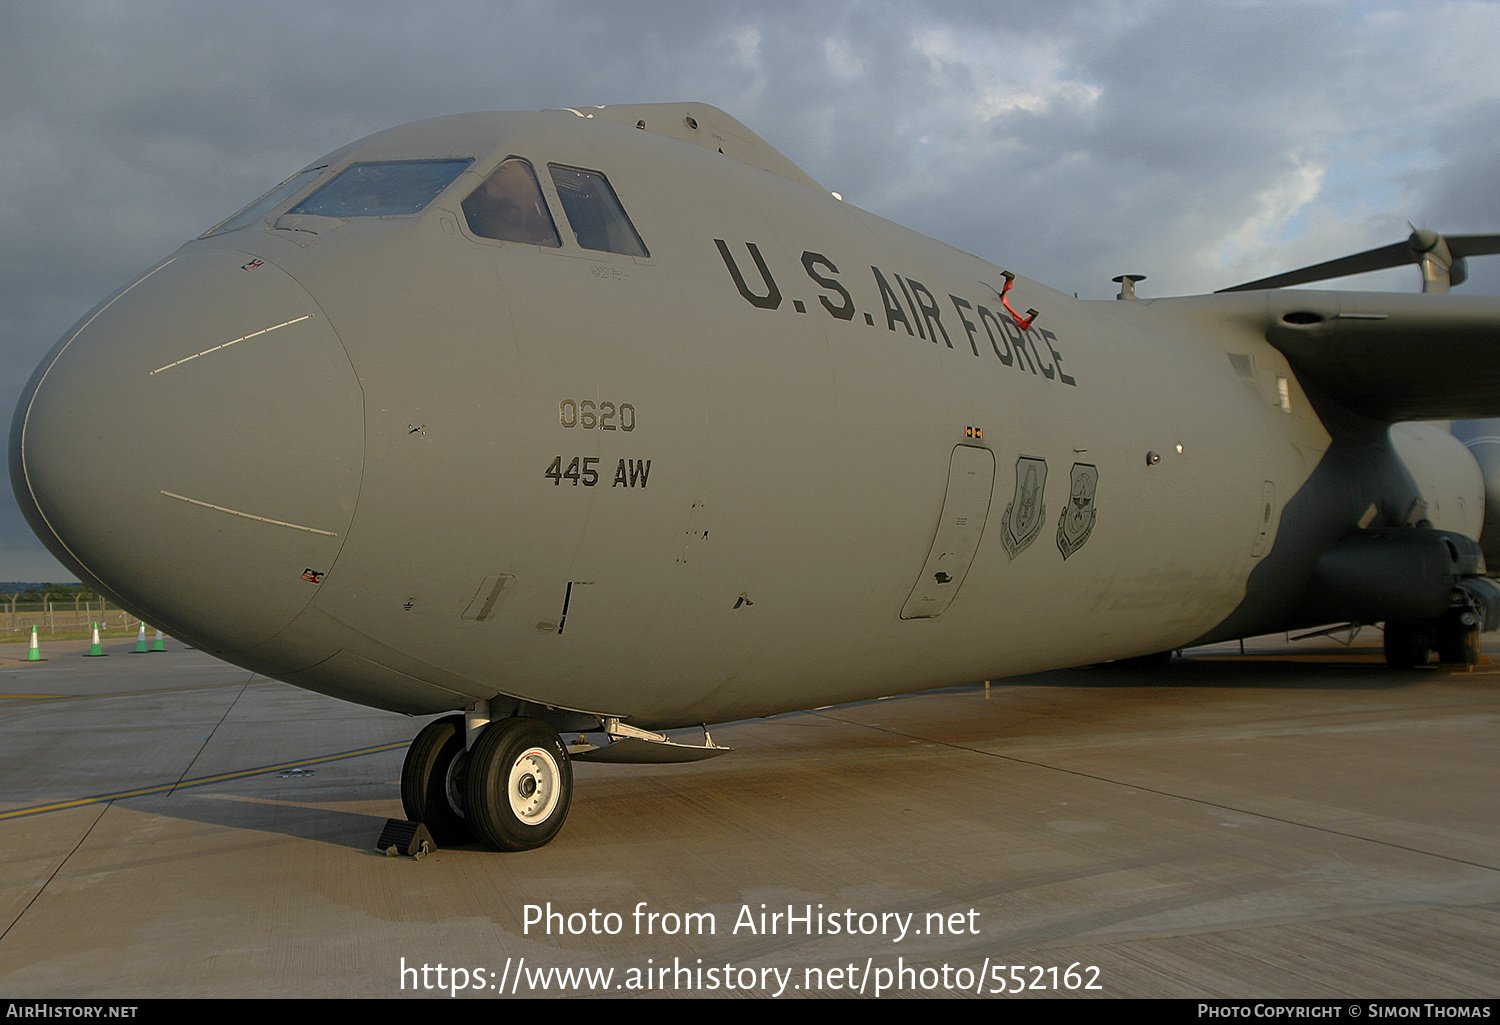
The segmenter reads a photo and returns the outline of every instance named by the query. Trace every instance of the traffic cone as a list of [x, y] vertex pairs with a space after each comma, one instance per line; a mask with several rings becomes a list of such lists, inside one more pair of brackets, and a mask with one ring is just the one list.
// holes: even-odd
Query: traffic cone
[[146, 629], [143, 621], [139, 623], [137, 643], [133, 653], [148, 653], [149, 649], [146, 637]]
[[34, 625], [33, 627], [28, 655], [26, 661], [45, 661], [40, 654], [38, 640], [37, 629]]
[[103, 656], [101, 644], [98, 624], [97, 622], [93, 624], [92, 642], [91, 648], [86, 657], [95, 656]]
[[164, 637], [160, 628], [156, 628], [154, 642], [151, 649], [152, 652], [165, 652]]

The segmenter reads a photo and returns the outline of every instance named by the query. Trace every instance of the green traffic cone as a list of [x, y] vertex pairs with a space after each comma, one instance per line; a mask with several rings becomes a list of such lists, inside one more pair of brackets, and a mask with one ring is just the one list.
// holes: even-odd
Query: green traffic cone
[[43, 661], [39, 648], [37, 630], [36, 626], [33, 626], [29, 651], [26, 661]]
[[94, 623], [93, 628], [91, 648], [86, 657], [95, 656], [103, 656], [101, 644], [98, 624]]
[[155, 637], [153, 645], [151, 649], [152, 652], [165, 652], [166, 650], [164, 643], [164, 636], [160, 628], [156, 628], [155, 633]]
[[139, 623], [137, 643], [133, 653], [148, 653], [149, 649], [146, 637], [146, 629], [143, 621]]

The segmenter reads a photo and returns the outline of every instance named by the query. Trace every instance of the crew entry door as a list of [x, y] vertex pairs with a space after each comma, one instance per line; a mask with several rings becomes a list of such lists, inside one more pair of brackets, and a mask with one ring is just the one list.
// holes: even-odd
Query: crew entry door
[[947, 486], [936, 536], [921, 573], [900, 614], [902, 619], [932, 618], [942, 614], [953, 600], [969, 569], [982, 536], [992, 495], [995, 470], [994, 456], [990, 450], [961, 444], [953, 449]]

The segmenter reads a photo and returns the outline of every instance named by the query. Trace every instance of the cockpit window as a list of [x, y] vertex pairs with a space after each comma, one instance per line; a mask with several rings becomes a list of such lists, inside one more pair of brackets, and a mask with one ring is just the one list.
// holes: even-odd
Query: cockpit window
[[479, 237], [560, 248], [561, 242], [531, 164], [523, 158], [511, 157], [502, 162], [461, 204], [470, 230]]
[[548, 164], [569, 222], [581, 248], [646, 258], [649, 253], [604, 175], [598, 172]]
[[340, 218], [415, 214], [423, 209], [473, 162], [473, 158], [365, 162], [352, 164], [341, 171], [328, 182], [290, 210], [290, 214], [306, 214]]
[[327, 164], [301, 171], [287, 179], [254, 202], [198, 237], [205, 238], [242, 228], [259, 219], [283, 202], [327, 168]]

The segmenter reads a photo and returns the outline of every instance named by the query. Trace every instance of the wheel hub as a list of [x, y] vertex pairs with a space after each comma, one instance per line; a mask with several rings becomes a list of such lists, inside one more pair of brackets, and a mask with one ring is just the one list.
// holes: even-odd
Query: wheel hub
[[520, 821], [529, 825], [543, 821], [550, 815], [559, 800], [561, 771], [549, 752], [533, 747], [524, 752], [512, 766], [510, 777], [511, 809]]
[[468, 756], [467, 750], [460, 750], [449, 763], [445, 775], [444, 788], [448, 803], [453, 812], [461, 818], [465, 817], [464, 804], [465, 778]]

